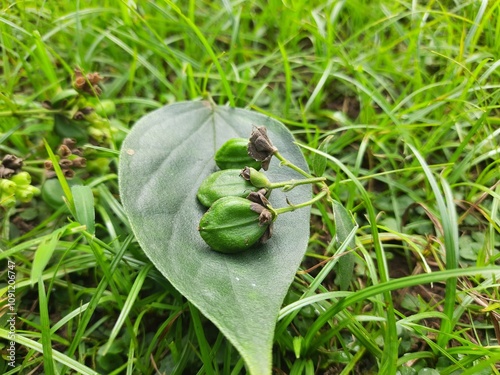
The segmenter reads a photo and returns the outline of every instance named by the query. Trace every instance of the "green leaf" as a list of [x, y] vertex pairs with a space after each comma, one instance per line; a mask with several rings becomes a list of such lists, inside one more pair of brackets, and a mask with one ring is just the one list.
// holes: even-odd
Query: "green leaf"
[[[261, 114], [245, 110], [213, 105], [207, 102], [184, 102], [164, 107], [147, 115], [136, 124], [124, 142], [120, 155], [119, 176], [121, 198], [134, 232], [144, 251], [161, 273], [194, 305], [217, 326], [241, 353], [251, 374], [271, 374], [271, 350], [275, 325], [280, 307], [305, 252], [309, 237], [309, 207], [280, 215], [274, 224], [273, 237], [263, 246], [237, 254], [223, 254], [210, 250], [200, 236], [197, 227], [205, 209], [196, 199], [197, 190], [203, 180], [217, 169], [213, 158], [217, 149], [229, 139], [235, 137], [249, 137], [254, 125], [266, 125], [270, 138], [281, 154], [300, 167], [307, 170], [305, 161], [290, 132], [279, 122]], [[311, 199], [311, 187], [305, 184], [285, 193], [275, 189], [269, 199], [274, 208], [285, 207], [287, 198], [296, 204]], [[274, 182], [300, 178], [295, 171], [282, 166], [273, 158], [267, 174]]]
[[51, 235], [43, 239], [36, 251], [34, 257], [30, 280], [32, 286], [38, 281], [52, 256], [52, 255], [55, 250], [60, 238], [68, 227], [69, 226], [65, 226], [51, 233]]
[[[311, 156], [311, 163], [314, 174], [319, 177], [323, 175], [325, 171], [327, 163], [327, 159], [322, 155], [317, 153], [313, 153]], [[323, 140], [317, 149], [323, 152], [327, 152], [327, 147], [333, 137], [334, 136], [329, 136]]]
[[74, 205], [72, 193], [67, 181], [62, 171], [57, 158], [50, 147], [47, 141], [44, 139], [45, 148], [52, 163], [56, 174], [61, 186], [65, 196], [70, 212], [74, 213]]
[[[348, 238], [350, 233], [356, 226], [351, 215], [342, 204], [334, 200], [332, 200], [332, 206], [336, 229], [336, 240], [340, 245]], [[339, 258], [337, 270], [339, 286], [343, 290], [347, 289], [352, 278], [354, 267], [354, 255], [351, 253], [345, 253]], [[353, 249], [355, 246], [354, 236], [348, 245], [348, 249]]]
[[75, 210], [75, 216], [78, 222], [86, 226], [87, 230], [90, 234], [95, 234], [95, 220], [94, 199], [92, 191], [89, 186], [76, 185], [76, 186], [71, 187], [71, 190], [74, 202]]
[[44, 356], [43, 355], [44, 371], [50, 374], [55, 373], [53, 356], [51, 335], [50, 328], [50, 319], [48, 309], [48, 299], [45, 290], [45, 286], [42, 279], [42, 275], [40, 273], [38, 280], [39, 302], [40, 319], [41, 331], [41, 339]]

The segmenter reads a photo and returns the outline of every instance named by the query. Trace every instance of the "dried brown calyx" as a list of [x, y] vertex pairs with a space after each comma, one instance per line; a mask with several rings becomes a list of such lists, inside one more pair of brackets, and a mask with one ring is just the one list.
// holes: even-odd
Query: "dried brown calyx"
[[75, 77], [73, 83], [74, 88], [78, 91], [86, 93], [93, 96], [98, 96], [102, 93], [102, 89], [98, 85], [103, 79], [98, 72], [89, 73], [85, 76], [79, 68], [75, 68]]
[[19, 173], [23, 164], [23, 159], [11, 154], [6, 154], [3, 158], [0, 167], [0, 178], [9, 178], [15, 174]]
[[254, 159], [262, 162], [262, 168], [266, 171], [268, 169], [271, 159], [274, 153], [279, 150], [273, 145], [268, 136], [266, 127], [262, 126], [256, 126], [253, 130], [250, 137], [248, 145], [248, 154]]

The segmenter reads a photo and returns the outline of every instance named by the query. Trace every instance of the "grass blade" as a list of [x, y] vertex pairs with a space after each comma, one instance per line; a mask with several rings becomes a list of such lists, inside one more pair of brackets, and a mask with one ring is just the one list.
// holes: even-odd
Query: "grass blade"
[[[432, 172], [425, 160], [414, 146], [408, 145], [420, 163], [433, 192], [435, 197], [442, 224], [444, 238], [446, 269], [451, 270], [458, 268], [458, 256], [459, 248], [457, 219], [451, 189], [445, 180], [441, 177], [441, 184], [444, 191], [444, 198]], [[444, 313], [449, 319], [443, 321], [440, 328], [440, 333], [437, 342], [440, 347], [444, 348], [448, 343], [453, 326], [455, 306], [457, 278], [451, 278], [446, 281], [444, 308]]]
[[43, 351], [44, 372], [48, 374], [55, 374], [51, 338], [50, 319], [48, 311], [48, 301], [47, 296], [45, 292], [45, 287], [42, 279], [40, 274], [38, 281], [39, 303], [41, 334], [42, 347]]
[[103, 355], [105, 355], [111, 346], [117, 336], [130, 312], [135, 302], [149, 271], [151, 270], [152, 266], [150, 263], [149, 265], [141, 269], [132, 287], [126, 300], [119, 316], [113, 328], [108, 341], [103, 350]]
[[[52, 349], [52, 353], [53, 359], [62, 364], [72, 369], [78, 373], [82, 375], [99, 375], [99, 373], [84, 365], [64, 354], [56, 350]], [[33, 350], [41, 354], [45, 354], [43, 346], [39, 343], [24, 336], [17, 334], [13, 340], [17, 343]], [[13, 339], [10, 336], [10, 331], [0, 327], [0, 337], [1, 337], [9, 341]], [[50, 372], [45, 371], [46, 375]]]
[[[308, 150], [319, 154], [330, 160], [334, 163], [348, 176], [358, 189], [361, 195], [366, 208], [370, 225], [379, 271], [379, 276], [382, 282], [389, 282], [389, 276], [387, 262], [385, 255], [379, 236], [375, 211], [369, 195], [363, 186], [353, 173], [349, 169], [349, 168], [336, 158], [319, 150], [315, 150], [307, 146], [299, 144], [299, 146]], [[385, 328], [384, 337], [385, 344], [383, 354], [381, 360], [381, 372], [388, 375], [396, 373], [397, 369], [396, 365], [398, 353], [398, 340], [397, 336], [395, 312], [391, 294], [388, 291], [383, 293], [384, 304], [385, 308], [385, 315], [387, 320]], [[313, 339], [313, 332], [319, 332], [320, 328], [333, 316], [329, 314], [324, 314], [317, 319], [313, 325], [315, 329], [309, 329], [311, 334], [305, 337], [305, 340], [309, 345]]]
[[66, 226], [55, 231], [49, 236], [44, 238], [37, 248], [34, 258], [32, 267], [32, 271], [30, 276], [31, 286], [38, 282], [44, 270], [52, 256], [52, 255], [55, 250], [60, 238], [65, 231], [68, 226]]
[[94, 199], [92, 191], [90, 187], [78, 185], [71, 188], [72, 195], [74, 200], [75, 210], [75, 216], [78, 222], [86, 226], [87, 230], [90, 234], [95, 234], [95, 220]]
[[207, 375], [215, 375], [215, 372], [212, 366], [212, 360], [210, 356], [211, 349], [209, 344], [205, 336], [200, 314], [197, 308], [189, 302], [189, 308], [191, 315], [195, 333], [197, 338], [201, 354], [202, 359], [204, 364], [204, 369]]
[[206, 51], [209, 55], [217, 69], [219, 73], [220, 78], [231, 107], [235, 107], [235, 100], [230, 86], [225, 73], [219, 61], [219, 60], [211, 46], [201, 31], [192, 20], [185, 16], [179, 8], [169, 0], [164, 0], [182, 19], [196, 35], [204, 47]]
[[[79, 322], [77, 330], [73, 336], [71, 344], [67, 351], [68, 355], [72, 356], [75, 352], [81, 339], [82, 339], [92, 316], [95, 310], [98, 306], [105, 291], [108, 285], [108, 278], [103, 278], [97, 287], [90, 301]], [[123, 243], [122, 247], [113, 259], [109, 268], [110, 273], [113, 273], [116, 269], [121, 261], [124, 254], [131, 242], [134, 236], [129, 236]], [[62, 369], [61, 374], [66, 373]]]
[[[352, 230], [357, 227], [353, 220], [352, 216], [343, 205], [333, 199], [332, 204], [333, 212], [336, 228], [336, 239], [339, 244], [343, 244], [347, 239]], [[347, 290], [352, 278], [354, 267], [354, 255], [350, 253], [344, 253], [339, 259], [337, 268], [339, 281], [340, 290]], [[348, 243], [348, 250], [355, 248], [355, 241], [353, 237]]]
[[44, 138], [45, 147], [50, 160], [52, 162], [54, 170], [60, 183], [67, 201], [67, 204], [71, 213], [73, 214], [75, 212], [73, 196], [71, 190], [67, 181], [63, 173], [58, 160], [47, 141]]

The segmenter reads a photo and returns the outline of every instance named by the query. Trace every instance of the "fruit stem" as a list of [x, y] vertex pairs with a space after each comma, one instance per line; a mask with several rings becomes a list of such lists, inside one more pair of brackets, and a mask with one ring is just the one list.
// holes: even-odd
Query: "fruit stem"
[[280, 208], [276, 209], [272, 209], [273, 213], [277, 215], [288, 212], [311, 205], [320, 200], [327, 195], [328, 192], [325, 190], [323, 190], [310, 200], [302, 203], [296, 204], [292, 204], [288, 202], [289, 206], [287, 207]]
[[278, 152], [280, 151], [276, 151], [273, 155], [281, 162], [281, 165], [286, 166], [294, 170], [302, 175], [307, 178], [313, 178], [315, 177], [306, 172], [299, 167], [295, 165], [285, 158]]
[[325, 181], [327, 179], [323, 177], [312, 177], [314, 178], [309, 178], [300, 180], [296, 180], [294, 179], [287, 181], [272, 183], [271, 183], [265, 188], [272, 189], [283, 187], [283, 191], [288, 191], [292, 189], [297, 186], [307, 184], [311, 184]]

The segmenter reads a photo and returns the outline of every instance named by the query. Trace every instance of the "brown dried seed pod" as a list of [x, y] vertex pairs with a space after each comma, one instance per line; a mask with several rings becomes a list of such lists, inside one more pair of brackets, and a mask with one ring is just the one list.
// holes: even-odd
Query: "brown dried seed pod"
[[72, 154], [72, 153], [70, 149], [67, 145], [63, 144], [61, 144], [58, 149], [58, 155], [62, 157], [62, 158], [66, 158]]
[[61, 159], [59, 162], [60, 167], [64, 170], [65, 169], [69, 169], [73, 164], [73, 162], [71, 160], [67, 159]]
[[0, 165], [0, 178], [10, 178], [13, 174], [14, 176], [15, 170], [8, 168], [7, 169], [4, 165]]
[[101, 88], [98, 85], [99, 82], [103, 80], [103, 79], [98, 72], [90, 73], [84, 76], [82, 72], [79, 68], [74, 68], [75, 76], [73, 81], [73, 85], [76, 90], [97, 96], [101, 94], [102, 92]]
[[2, 161], [2, 165], [6, 167], [11, 169], [16, 170], [21, 168], [23, 164], [23, 159], [11, 154], [6, 154], [8, 155], [5, 155]]
[[268, 169], [272, 155], [279, 150], [272, 144], [267, 134], [267, 130], [265, 126], [256, 126], [253, 130], [250, 137], [248, 145], [248, 154], [253, 158], [258, 161], [262, 161], [262, 167], [265, 171]]
[[48, 171], [52, 170], [54, 169], [53, 164], [51, 160], [45, 160], [44, 163], [44, 168]]
[[86, 165], [86, 159], [82, 157], [78, 157], [72, 160], [73, 166], [73, 167], [80, 168], [84, 168]]
[[83, 156], [83, 150], [80, 148], [75, 148], [71, 150], [73, 155], [80, 156], [80, 157]]
[[62, 144], [68, 147], [69, 149], [73, 149], [74, 148], [76, 144], [76, 140], [72, 138], [65, 138], [62, 140]]
[[102, 95], [102, 89], [96, 84], [97, 85], [93, 85], [92, 88], [91, 93], [93, 94], [95, 93], [98, 97], [101, 93]]
[[87, 76], [88, 81], [93, 85], [95, 85], [104, 79], [99, 75], [98, 71], [93, 73], [88, 73]]
[[76, 111], [78, 112], [75, 112], [73, 116], [73, 120], [79, 121], [84, 120], [84, 114], [80, 111]]
[[87, 85], [87, 83], [86, 79], [82, 76], [77, 76], [74, 81], [74, 85], [75, 89], [80, 90], [84, 90]]
[[92, 113], [95, 109], [92, 107], [84, 107], [79, 110], [81, 111], [83, 115], [88, 115]]

